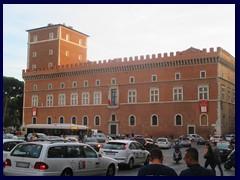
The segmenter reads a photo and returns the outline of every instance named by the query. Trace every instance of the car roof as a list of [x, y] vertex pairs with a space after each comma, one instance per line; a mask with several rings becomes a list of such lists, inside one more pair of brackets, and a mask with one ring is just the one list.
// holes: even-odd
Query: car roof
[[24, 140], [18, 139], [3, 139], [3, 143], [6, 142], [14, 141], [14, 142], [18, 141], [16, 142], [26, 142]]
[[107, 142], [115, 142], [126, 143], [135, 142], [133, 141], [137, 142], [134, 140], [129, 140], [125, 139], [127, 140], [111, 140]]

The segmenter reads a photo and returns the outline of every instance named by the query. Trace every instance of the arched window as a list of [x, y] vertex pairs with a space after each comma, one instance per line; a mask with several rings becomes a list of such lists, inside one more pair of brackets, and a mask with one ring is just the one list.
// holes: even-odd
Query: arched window
[[100, 117], [98, 116], [96, 116], [94, 122], [95, 127], [96, 126], [100, 126]]
[[136, 125], [135, 118], [133, 115], [129, 117], [129, 126], [135, 126]]
[[182, 126], [183, 125], [182, 120], [182, 115], [179, 114], [175, 116], [175, 126]]
[[208, 126], [208, 118], [207, 114], [204, 114], [200, 115], [200, 126]]
[[52, 124], [52, 119], [53, 118], [49, 117], [47, 119], [47, 124]]
[[37, 124], [37, 121], [36, 117], [33, 117], [32, 120], [32, 124]]
[[85, 116], [83, 118], [83, 125], [88, 125], [88, 118], [89, 117]]
[[158, 117], [155, 115], [154, 114], [151, 118], [151, 126], [158, 126]]
[[75, 115], [74, 117], [73, 115], [71, 122], [73, 124], [77, 124], [76, 119]]
[[78, 82], [74, 81], [72, 83], [72, 88], [76, 88], [77, 87], [77, 83]]
[[59, 122], [63, 124], [64, 122], [64, 117], [60, 117], [59, 120]]

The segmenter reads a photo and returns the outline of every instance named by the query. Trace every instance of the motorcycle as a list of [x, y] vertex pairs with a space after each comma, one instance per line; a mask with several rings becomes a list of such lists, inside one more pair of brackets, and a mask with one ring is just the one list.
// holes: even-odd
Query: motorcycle
[[182, 154], [180, 149], [180, 145], [179, 141], [175, 141], [174, 145], [173, 146], [174, 150], [173, 155], [173, 160], [176, 161], [177, 164], [182, 158]]
[[230, 154], [229, 154], [225, 163], [224, 166], [225, 169], [230, 170], [233, 166], [235, 169], [235, 150], [234, 148]]

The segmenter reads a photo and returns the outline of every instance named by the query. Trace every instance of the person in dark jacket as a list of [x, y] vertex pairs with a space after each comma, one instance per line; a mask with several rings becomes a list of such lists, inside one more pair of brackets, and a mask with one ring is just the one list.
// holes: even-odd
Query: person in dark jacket
[[213, 141], [212, 146], [215, 157], [215, 163], [218, 167], [220, 171], [221, 175], [222, 177], [223, 175], [223, 170], [221, 166], [221, 160], [220, 151], [218, 147], [217, 148], [217, 144], [218, 143], [214, 142]]
[[207, 168], [208, 166], [209, 164], [211, 168], [214, 172], [216, 175], [215, 166], [216, 168], [216, 163], [215, 156], [211, 145], [208, 141], [205, 145], [204, 150], [204, 158], [206, 159], [204, 167]]
[[150, 162], [152, 163], [141, 167], [138, 172], [138, 176], [178, 176], [174, 169], [171, 168], [162, 164], [163, 160], [163, 156], [162, 152], [159, 148], [155, 148], [150, 151]]
[[184, 159], [188, 167], [188, 169], [182, 170], [180, 174], [180, 176], [215, 176], [215, 174], [212, 170], [205, 168], [201, 166], [200, 167], [199, 160], [199, 154], [197, 149], [195, 148], [188, 148], [185, 152], [185, 154]]

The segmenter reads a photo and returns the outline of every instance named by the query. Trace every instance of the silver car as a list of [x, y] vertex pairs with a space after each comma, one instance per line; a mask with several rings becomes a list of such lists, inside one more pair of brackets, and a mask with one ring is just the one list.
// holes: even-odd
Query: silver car
[[122, 164], [127, 165], [129, 169], [133, 168], [134, 165], [147, 164], [149, 163], [149, 156], [150, 156], [148, 151], [144, 149], [142, 145], [136, 141], [132, 140], [112, 140], [108, 142], [105, 145], [99, 149], [99, 152], [103, 155], [113, 158], [121, 165]]
[[86, 176], [101, 175], [114, 176], [118, 169], [118, 165], [117, 161], [111, 158], [102, 156], [102, 155], [97, 153], [93, 148], [88, 145], [81, 143], [77, 143], [71, 142], [67, 143], [61, 142], [52, 143], [48, 142], [29, 142], [25, 143], [21, 143], [16, 146], [7, 157], [5, 162], [4, 175], [7, 176]]

